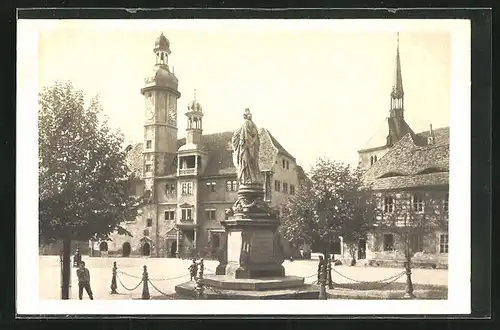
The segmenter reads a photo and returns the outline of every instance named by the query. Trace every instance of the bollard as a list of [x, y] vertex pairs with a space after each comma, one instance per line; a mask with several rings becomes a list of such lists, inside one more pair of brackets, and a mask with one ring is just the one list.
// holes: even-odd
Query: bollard
[[203, 279], [204, 271], [204, 263], [203, 259], [200, 259], [198, 269], [198, 275], [196, 278], [196, 284], [195, 289], [197, 293], [197, 298], [199, 299], [203, 299], [204, 287]]
[[117, 287], [117, 283], [116, 279], [117, 275], [117, 265], [116, 261], [114, 262], [113, 263], [112, 274], [111, 287], [110, 285], [111, 290], [111, 294], [118, 294], [117, 290], [116, 292]]
[[149, 281], [148, 276], [147, 267], [145, 264], [143, 267], [143, 279], [142, 277], [143, 284], [143, 288], [142, 295], [141, 299], [145, 300], [149, 300], [150, 298], [150, 296], [148, 284]]
[[328, 256], [327, 269], [327, 280], [329, 289], [333, 289], [332, 272], [332, 259], [329, 254]]
[[327, 272], [326, 264], [327, 263], [323, 262], [320, 267], [320, 289], [318, 299], [321, 300], [326, 300], [327, 298], [326, 290]]
[[406, 262], [405, 264], [406, 272], [406, 292], [404, 297], [410, 299], [415, 298], [415, 296], [413, 292], [414, 291], [412, 282], [411, 277], [411, 269], [410, 262]]

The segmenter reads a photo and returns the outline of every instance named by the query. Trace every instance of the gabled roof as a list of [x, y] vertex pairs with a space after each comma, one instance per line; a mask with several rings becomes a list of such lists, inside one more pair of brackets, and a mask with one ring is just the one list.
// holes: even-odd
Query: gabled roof
[[[438, 172], [440, 178], [449, 176], [449, 143], [446, 143], [446, 129], [441, 129], [437, 135], [435, 143], [430, 145], [418, 145], [410, 133], [407, 134], [390, 148], [385, 155], [376, 162], [365, 172], [364, 177], [365, 183], [377, 185], [388, 186], [390, 182], [400, 185], [404, 184], [413, 185], [420, 180], [427, 180], [430, 178], [437, 177]], [[417, 138], [425, 138], [425, 132], [421, 135], [417, 135]], [[397, 176], [392, 176], [391, 173], [397, 173]]]
[[[208, 162], [203, 176], [233, 174], [237, 173], [233, 163], [231, 139], [233, 135], [232, 131], [202, 135], [200, 149], [208, 154]], [[295, 159], [271, 134], [267, 129], [261, 128], [259, 131], [261, 144], [259, 155], [259, 163], [261, 171], [270, 171], [274, 166], [277, 154], [280, 153], [289, 157], [295, 161]], [[138, 143], [133, 146], [128, 155], [128, 160], [129, 166], [140, 178], [142, 174], [143, 154], [143, 143]], [[177, 168], [175, 159], [168, 159], [165, 174], [168, 175], [176, 174]], [[177, 150], [185, 144], [186, 139], [182, 138], [177, 141]]]
[[361, 152], [366, 150], [378, 148], [383, 147], [388, 147], [389, 140], [394, 144], [402, 138], [409, 133], [414, 138], [415, 134], [407, 122], [403, 119], [387, 117], [370, 138], [360, 151]]

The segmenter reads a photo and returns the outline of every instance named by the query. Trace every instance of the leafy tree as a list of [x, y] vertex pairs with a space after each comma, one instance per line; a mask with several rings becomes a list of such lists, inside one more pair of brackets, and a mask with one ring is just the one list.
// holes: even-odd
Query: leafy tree
[[110, 131], [106, 120], [101, 120], [102, 110], [97, 96], [90, 101], [90, 106], [86, 107], [83, 91], [74, 89], [70, 82], [57, 82], [52, 86], [43, 88], [39, 96], [39, 233], [41, 242], [49, 242], [55, 240], [63, 240], [63, 300], [68, 298], [69, 291], [64, 284], [69, 281], [70, 240], [108, 239], [110, 233], [117, 231], [121, 234], [130, 234], [120, 226], [122, 222], [136, 217], [140, 202], [129, 194], [130, 184], [133, 177], [126, 163], [126, 151], [122, 149], [123, 139], [122, 133]]
[[345, 237], [348, 242], [352, 242], [364, 233], [372, 221], [374, 209], [371, 202], [371, 195], [364, 190], [360, 172], [353, 168], [340, 162], [333, 161], [326, 159], [319, 159], [306, 178], [298, 188], [296, 194], [290, 198], [283, 208], [280, 230], [283, 236], [292, 242], [302, 242], [311, 244], [319, 242], [323, 248], [324, 254], [328, 255], [329, 246], [337, 240], [339, 236]]
[[385, 202], [381, 199], [382, 211], [376, 224], [382, 231], [392, 233], [395, 238], [394, 250], [403, 252], [405, 261], [405, 267], [407, 271], [407, 295], [413, 296], [413, 286], [411, 278], [411, 267], [415, 253], [422, 251], [424, 237], [440, 229], [447, 230], [448, 226], [447, 217], [441, 213], [440, 207], [435, 204], [425, 205], [423, 200], [421, 201], [414, 199], [412, 195], [408, 193], [401, 193], [394, 196], [383, 196], [382, 199], [391, 199]]

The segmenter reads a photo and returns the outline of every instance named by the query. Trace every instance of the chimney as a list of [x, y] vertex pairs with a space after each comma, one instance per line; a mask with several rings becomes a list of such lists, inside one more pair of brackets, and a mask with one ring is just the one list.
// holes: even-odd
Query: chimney
[[428, 136], [427, 140], [427, 144], [430, 145], [434, 144], [435, 140], [434, 134], [433, 133], [432, 124], [430, 124], [429, 136]]

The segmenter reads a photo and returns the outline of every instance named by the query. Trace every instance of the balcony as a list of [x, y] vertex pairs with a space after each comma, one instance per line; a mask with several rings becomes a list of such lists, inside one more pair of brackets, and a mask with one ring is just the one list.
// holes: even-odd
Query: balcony
[[178, 175], [181, 176], [196, 175], [197, 169], [195, 168], [186, 168], [182, 169], [179, 169], [178, 171]]

